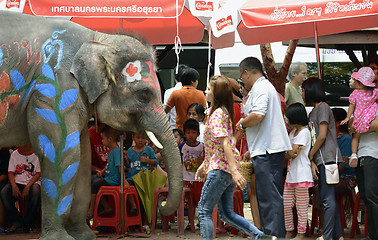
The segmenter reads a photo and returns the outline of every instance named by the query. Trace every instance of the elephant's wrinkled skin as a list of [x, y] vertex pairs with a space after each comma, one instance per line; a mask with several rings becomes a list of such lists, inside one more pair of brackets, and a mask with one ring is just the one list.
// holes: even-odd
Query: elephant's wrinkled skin
[[142, 132], [146, 130], [153, 132], [164, 148], [161, 153], [167, 164], [170, 190], [166, 205], [160, 209], [165, 214], [171, 214], [178, 207], [182, 191], [182, 167], [178, 150], [172, 133], [162, 107], [159, 84], [155, 73], [154, 52], [151, 47], [130, 36], [110, 35], [92, 31], [74, 23], [63, 20], [49, 20], [38, 17], [0, 11], [0, 147], [31, 143], [41, 162], [42, 174], [42, 232], [41, 239], [95, 239], [94, 235], [85, 222], [90, 196], [90, 167], [91, 163], [90, 148], [87, 125], [89, 119], [95, 111], [100, 121], [118, 130]]

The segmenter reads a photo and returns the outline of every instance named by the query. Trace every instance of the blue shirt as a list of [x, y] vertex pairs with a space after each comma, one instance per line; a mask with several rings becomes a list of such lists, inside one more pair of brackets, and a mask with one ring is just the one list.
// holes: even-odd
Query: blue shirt
[[156, 165], [157, 166], [159, 162], [152, 148], [148, 146], [145, 146], [145, 149], [139, 152], [136, 152], [131, 146], [128, 150], [127, 157], [129, 161], [130, 165], [130, 168], [129, 168], [127, 180], [129, 180], [133, 181], [132, 178], [135, 175], [143, 168], [144, 169], [146, 168], [152, 170], [151, 165], [147, 163], [143, 162], [140, 161], [140, 157], [142, 156], [146, 157], [155, 161]]
[[347, 133], [339, 133], [337, 136], [337, 143], [339, 147], [342, 157], [342, 161], [338, 163], [338, 164], [346, 169], [341, 173], [340, 174], [340, 178], [342, 179], [346, 179], [348, 182], [347, 188], [350, 190], [353, 189], [356, 184], [356, 179], [355, 168], [350, 167], [349, 164], [349, 157], [352, 153], [351, 148], [352, 139], [350, 135]]
[[116, 186], [120, 185], [120, 181], [121, 179], [120, 175], [119, 168], [121, 164], [120, 149], [119, 147], [115, 147], [112, 151], [108, 153], [108, 157], [107, 164], [105, 172], [105, 176], [104, 180], [110, 184], [112, 186]]

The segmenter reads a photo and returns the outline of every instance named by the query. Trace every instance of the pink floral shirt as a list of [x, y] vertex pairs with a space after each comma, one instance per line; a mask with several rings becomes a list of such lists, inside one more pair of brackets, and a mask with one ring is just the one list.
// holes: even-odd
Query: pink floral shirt
[[377, 104], [376, 102], [378, 99], [378, 88], [371, 91], [362, 91], [355, 89], [349, 97], [350, 104], [356, 104], [355, 109], [353, 115], [354, 116], [353, 125], [357, 132], [361, 133], [369, 131], [370, 123], [375, 117], [376, 112], [377, 108]]
[[227, 114], [220, 108], [217, 108], [212, 114], [209, 118], [205, 126], [204, 137], [205, 154], [204, 161], [204, 166], [207, 173], [213, 170], [218, 169], [226, 172], [231, 173], [229, 164], [225, 156], [224, 150], [218, 138], [221, 137], [230, 137], [230, 144], [233, 151], [237, 167], [239, 170], [239, 160], [240, 156], [238, 151], [236, 147], [236, 143], [235, 139], [233, 135], [232, 123]]

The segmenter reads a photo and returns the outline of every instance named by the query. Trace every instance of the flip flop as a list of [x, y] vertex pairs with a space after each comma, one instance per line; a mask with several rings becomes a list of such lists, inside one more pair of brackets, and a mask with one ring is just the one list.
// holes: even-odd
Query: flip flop
[[16, 233], [16, 232], [18, 228], [16, 226], [12, 226], [6, 230], [6, 233], [9, 234]]
[[1, 227], [0, 228], [0, 234], [7, 234], [7, 232], [5, 228]]
[[220, 228], [216, 228], [216, 233], [218, 234], [222, 234], [226, 233], [226, 230]]

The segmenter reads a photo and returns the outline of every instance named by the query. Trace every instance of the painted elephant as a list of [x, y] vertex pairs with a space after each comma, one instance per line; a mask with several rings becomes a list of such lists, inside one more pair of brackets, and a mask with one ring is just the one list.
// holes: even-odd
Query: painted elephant
[[166, 116], [162, 108], [160, 89], [155, 71], [153, 48], [139, 40], [129, 36], [111, 35], [93, 31], [66, 20], [54, 20], [14, 13], [0, 11], [0, 137], [0, 147], [31, 143], [35, 152], [40, 157], [42, 173], [42, 239], [95, 239], [94, 235], [85, 222], [90, 199], [90, 147], [87, 124], [93, 114], [97, 115], [98, 120], [118, 130], [140, 132], [147, 131], [151, 139], [158, 145], [157, 140], [164, 146], [161, 153], [166, 162], [170, 189], [166, 205], [159, 208], [164, 215], [172, 214], [179, 204], [182, 192], [182, 167], [178, 150]]

